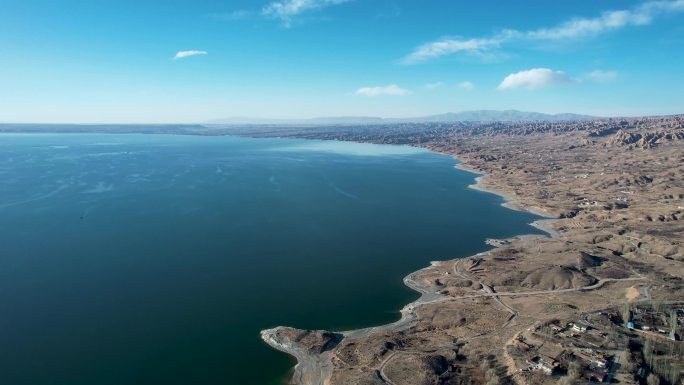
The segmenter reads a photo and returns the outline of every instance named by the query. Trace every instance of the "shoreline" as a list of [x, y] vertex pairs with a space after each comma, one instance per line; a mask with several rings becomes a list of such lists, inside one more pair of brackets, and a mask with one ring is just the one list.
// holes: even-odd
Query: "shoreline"
[[[681, 293], [684, 288], [684, 269], [681, 264], [684, 247], [680, 227], [684, 208], [677, 200], [684, 198], [684, 183], [671, 176], [684, 173], [679, 143], [657, 143], [652, 146], [626, 148], [610, 136], [589, 140], [583, 132], [566, 134], [560, 142], [556, 136], [524, 133], [525, 139], [513, 140], [506, 136], [452, 140], [444, 137], [422, 144], [380, 142], [385, 138], [351, 136], [347, 139], [311, 136], [296, 132], [283, 139], [350, 142], [414, 147], [456, 159], [454, 167], [477, 175], [468, 188], [502, 197], [502, 207], [545, 217], [528, 224], [547, 234], [523, 235], [485, 241], [492, 248], [474, 255], [432, 263], [402, 278], [405, 285], [420, 295], [401, 309], [399, 320], [382, 325], [339, 332], [330, 344], [330, 332], [279, 327], [260, 331], [262, 342], [293, 357], [295, 366], [278, 377], [278, 383], [329, 385], [333, 383], [392, 385], [394, 378], [411, 385], [425, 376], [450, 380], [461, 374], [483, 376], [483, 364], [498, 372], [494, 379], [505, 378], [518, 385], [526, 385], [532, 374], [526, 369], [536, 353], [558, 358], [562, 369], [572, 364], [561, 353], [577, 351], [576, 341], [563, 337], [552, 354], [540, 350], [550, 336], [537, 334], [541, 325], [584, 323], [595, 329], [616, 332], [615, 336], [631, 337], [628, 330], [605, 320], [605, 314], [619, 313], [625, 304], [647, 306], [658, 300], [665, 304], [681, 303]], [[605, 340], [591, 348], [604, 353], [620, 365], [629, 359], [647, 365], [633, 351], [612, 348]], [[633, 367], [620, 368], [610, 373], [621, 381], [634, 377]], [[448, 371], [437, 373], [423, 366], [438, 359], [449, 364]], [[654, 127], [633, 129], [647, 134]], [[230, 136], [260, 138], [265, 136], [237, 135]]]
[[541, 209], [522, 205], [517, 200], [514, 196], [495, 189], [496, 188], [485, 187], [483, 181], [489, 177], [487, 174], [479, 172], [464, 165], [464, 161], [452, 155], [450, 156], [460, 162], [454, 166], [457, 169], [472, 173], [477, 175], [475, 178], [475, 183], [468, 186], [471, 189], [496, 195], [504, 199], [502, 206], [512, 210], [526, 212], [549, 219], [557, 219], [557, 217], [553, 216]]
[[[399, 320], [387, 324], [338, 332], [346, 339], [352, 340], [368, 336], [372, 333], [382, 331], [402, 331], [407, 329], [417, 320], [416, 309], [422, 305], [454, 301], [450, 297], [430, 290], [426, 287], [419, 285], [415, 280], [415, 276], [424, 270], [452, 262], [472, 259], [487, 255], [502, 246], [497, 246], [479, 253], [461, 258], [441, 261], [432, 261], [430, 265], [410, 273], [403, 278], [404, 285], [420, 294], [419, 298], [403, 306], [400, 312]], [[284, 342], [278, 340], [276, 336], [283, 326], [278, 326], [273, 328], [261, 330], [261, 340], [273, 348], [289, 355], [297, 361], [290, 383], [297, 385], [330, 385], [328, 380], [331, 373], [332, 362], [326, 353], [318, 354], [306, 354], [303, 350]], [[561, 237], [559, 233], [552, 228], [552, 223], [558, 219], [546, 213], [520, 205], [513, 196], [497, 190], [482, 186], [482, 180], [488, 175], [463, 166], [464, 161], [453, 155], [435, 151], [426, 147], [420, 147], [437, 154], [449, 156], [458, 162], [453, 168], [477, 175], [474, 179], [476, 183], [466, 186], [470, 189], [499, 196], [504, 200], [500, 205], [511, 210], [525, 212], [544, 217], [529, 224], [545, 233], [544, 237], [557, 239]], [[506, 239], [540, 236], [535, 234], [518, 234]], [[310, 378], [305, 383], [302, 378]]]

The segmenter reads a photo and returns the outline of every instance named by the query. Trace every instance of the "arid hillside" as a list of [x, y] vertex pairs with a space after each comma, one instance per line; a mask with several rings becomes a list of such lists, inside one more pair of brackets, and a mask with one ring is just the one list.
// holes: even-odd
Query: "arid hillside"
[[421, 299], [403, 308], [401, 321], [391, 325], [343, 333], [342, 341], [328, 351], [298, 360], [316, 363], [297, 367], [310, 375], [296, 377], [302, 384], [523, 384], [582, 383], [590, 381], [617, 381], [628, 384], [644, 383], [677, 384], [684, 368], [682, 334], [684, 320], [684, 116], [576, 122], [400, 125], [395, 127], [263, 128], [240, 131], [245, 136], [281, 136], [401, 144], [423, 147], [458, 158], [464, 168], [483, 174], [475, 187], [505, 196], [509, 207], [537, 212], [550, 218], [536, 223], [553, 237], [521, 236], [506, 240], [489, 240], [495, 249], [468, 259], [438, 262], [407, 277], [405, 283], [423, 294]]

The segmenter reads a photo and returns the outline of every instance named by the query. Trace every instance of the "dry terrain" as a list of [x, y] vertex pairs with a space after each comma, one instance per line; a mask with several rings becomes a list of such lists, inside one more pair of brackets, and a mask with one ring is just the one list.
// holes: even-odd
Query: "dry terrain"
[[684, 316], [684, 116], [676, 116], [558, 122], [500, 122], [404, 123], [370, 126], [161, 126], [82, 126], [0, 125], [1, 132], [68, 132], [72, 131], [170, 133], [189, 135], [243, 135], [257, 137], [288, 137], [407, 145], [422, 147], [460, 159], [459, 167], [482, 174], [473, 187], [505, 196], [508, 207], [534, 212], [550, 218], [536, 222], [550, 237], [523, 235], [503, 240], [486, 240], [493, 249], [465, 259], [437, 262], [406, 277], [403, 282], [422, 296], [401, 310], [401, 319], [391, 324], [344, 332], [310, 331], [281, 327], [261, 332], [266, 343], [298, 359], [292, 382], [302, 385], [332, 385], [561, 384], [585, 383], [590, 381], [649, 384], [681, 384], [684, 350], [682, 335]]
[[[552, 237], [522, 235], [508, 240], [488, 240], [495, 249], [466, 259], [438, 262], [406, 278], [406, 284], [423, 294], [420, 299], [402, 309], [402, 321], [389, 325], [345, 333], [331, 345], [329, 338], [302, 340], [306, 346], [288, 340], [288, 346], [299, 349], [296, 382], [303, 384], [388, 384], [392, 385], [453, 384], [503, 384], [582, 383], [590, 381], [618, 381], [622, 383], [679, 383], [683, 367], [681, 338], [684, 312], [684, 117], [666, 117], [572, 123], [524, 123], [388, 128], [369, 127], [301, 128], [247, 130], [241, 134], [256, 136], [285, 136], [416, 145], [456, 157], [464, 168], [482, 174], [475, 187], [505, 195], [509, 207], [537, 212], [553, 219], [538, 222]], [[265, 338], [280, 332], [276, 329], [264, 333]]]

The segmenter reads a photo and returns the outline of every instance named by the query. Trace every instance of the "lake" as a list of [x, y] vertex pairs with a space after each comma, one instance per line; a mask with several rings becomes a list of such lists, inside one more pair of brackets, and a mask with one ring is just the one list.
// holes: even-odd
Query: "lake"
[[402, 278], [432, 261], [467, 256], [487, 249], [484, 239], [540, 232], [527, 225], [538, 217], [501, 207], [501, 197], [468, 189], [476, 175], [455, 169], [455, 159], [409, 147], [298, 140], [127, 134], [1, 134], [0, 139], [0, 375], [0, 383], [18, 385], [203, 384], [276, 385], [288, 379], [293, 360], [265, 345], [258, 336], [261, 329], [282, 325], [304, 328], [339, 330], [384, 324], [398, 319], [398, 310], [418, 295], [403, 286]]

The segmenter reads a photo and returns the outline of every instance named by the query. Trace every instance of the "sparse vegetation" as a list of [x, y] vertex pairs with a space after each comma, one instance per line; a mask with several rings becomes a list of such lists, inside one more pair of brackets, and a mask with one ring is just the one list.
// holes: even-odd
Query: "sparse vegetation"
[[[681, 136], [666, 134], [671, 131], [684, 132], [684, 116], [583, 122], [512, 122], [435, 124], [401, 124], [385, 126], [257, 128], [240, 132], [252, 136], [277, 136], [415, 145], [455, 156], [463, 161], [462, 166], [487, 175], [478, 179], [478, 188], [506, 195], [511, 206], [540, 213], [556, 219], [540, 224], [557, 237], [522, 236], [504, 240], [488, 240], [496, 248], [488, 254], [434, 265], [413, 275], [410, 284], [434, 302], [415, 305], [408, 314], [416, 320], [404, 329], [388, 332], [381, 328], [352, 342], [369, 346], [368, 353], [334, 361], [333, 384], [358, 384], [385, 364], [389, 356], [410, 357], [417, 362], [438, 350], [460, 344], [459, 359], [445, 355], [448, 371], [430, 380], [435, 384], [506, 384], [514, 381], [520, 385], [581, 383], [590, 381], [674, 385], [678, 382], [682, 365], [681, 343], [669, 339], [681, 339], [683, 313], [679, 314], [684, 288], [684, 228], [678, 224], [684, 213], [684, 161]], [[417, 370], [392, 371], [391, 384], [422, 384], [425, 373]], [[396, 341], [396, 332], [401, 333], [403, 342], [386, 351], [369, 349], [382, 341]], [[341, 354], [347, 342], [332, 351]], [[388, 361], [395, 366], [402, 361]]]

